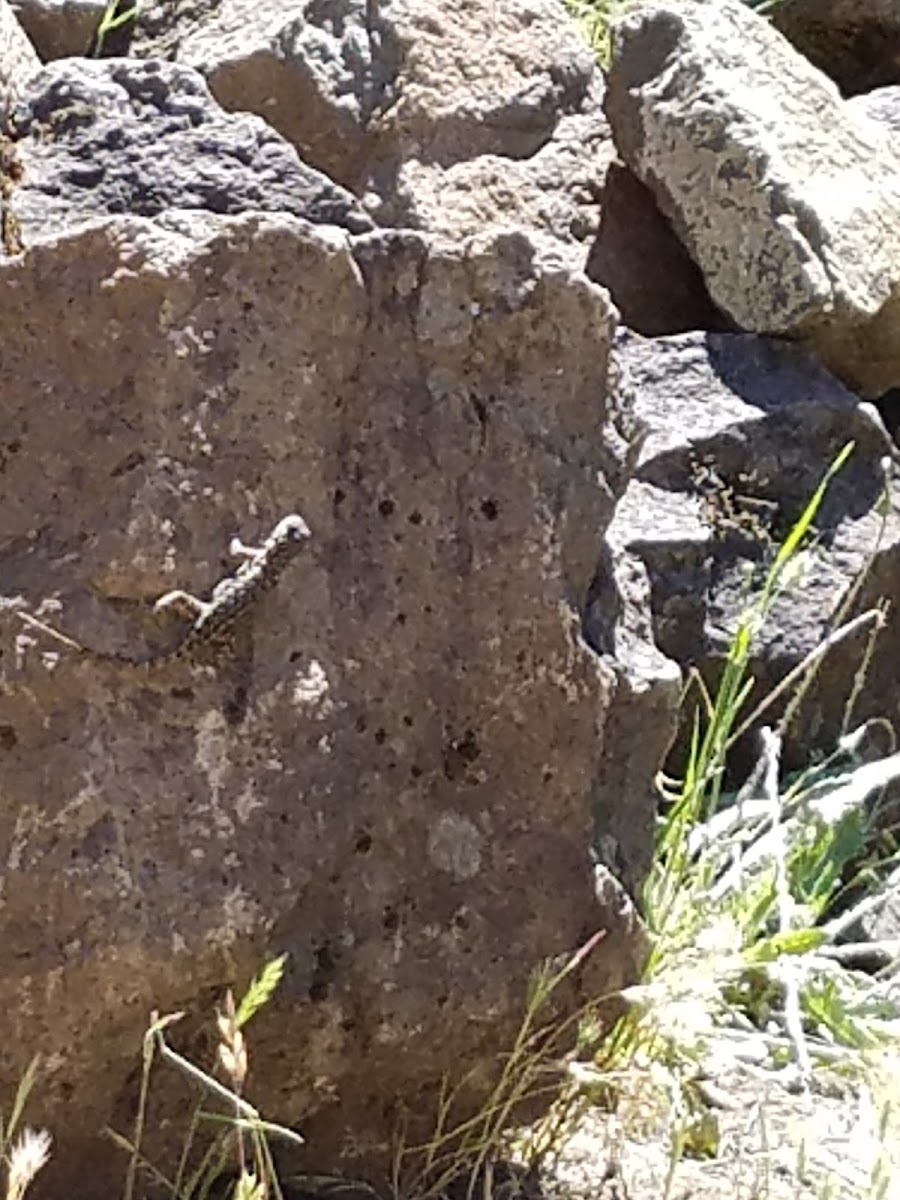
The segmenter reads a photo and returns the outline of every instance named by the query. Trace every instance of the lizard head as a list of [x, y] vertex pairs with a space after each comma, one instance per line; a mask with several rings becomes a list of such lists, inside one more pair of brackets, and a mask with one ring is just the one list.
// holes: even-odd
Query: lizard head
[[283, 518], [276, 526], [271, 536], [271, 541], [293, 543], [300, 544], [311, 537], [311, 533], [307, 524], [303, 518], [296, 514], [292, 514]]

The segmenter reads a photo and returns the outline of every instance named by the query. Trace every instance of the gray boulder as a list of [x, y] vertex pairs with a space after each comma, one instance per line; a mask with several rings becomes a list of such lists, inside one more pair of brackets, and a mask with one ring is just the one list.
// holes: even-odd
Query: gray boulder
[[900, 382], [900, 161], [884, 129], [859, 117], [843, 102], [835, 86], [804, 60], [770, 24], [737, 0], [702, 5], [689, 0], [641, 0], [614, 23], [612, 60], [605, 103], [619, 154], [650, 190], [704, 276], [713, 301], [744, 330], [788, 336], [810, 347], [849, 386], [873, 398]]
[[[802, 571], [778, 597], [753, 647], [750, 666], [755, 683], [752, 700], [761, 700], [822, 641], [842, 614], [846, 618], [895, 596], [900, 567], [900, 475], [895, 448], [872, 406], [862, 404], [810, 356], [787, 344], [750, 335], [695, 334], [652, 340], [622, 334], [615, 351], [634, 388], [636, 413], [649, 427], [635, 474], [606, 534], [614, 557], [623, 563], [633, 558], [647, 577], [652, 636], [661, 652], [684, 668], [696, 666], [712, 688], [719, 678], [738, 619], [747, 610], [777, 550], [843, 445], [852, 440], [856, 445], [848, 464], [831, 483], [817, 521], [815, 543], [802, 558]], [[897, 718], [893, 665], [900, 650], [900, 623], [892, 604], [862, 682], [857, 676], [873, 624], [832, 647], [792, 719], [785, 743], [785, 764], [802, 765], [815, 748], [830, 750], [841, 733], [871, 716]], [[879, 513], [887, 466], [892, 502], [884, 527]], [[783, 708], [787, 694], [766, 716], [770, 723]], [[674, 757], [683, 764], [684, 739]]]
[[223, 214], [257, 210], [282, 212], [359, 232], [372, 229], [372, 222], [352, 196], [319, 172], [300, 162], [294, 149], [257, 116], [226, 114], [217, 106], [201, 76], [189, 68], [159, 61], [70, 59], [54, 63], [30, 79], [13, 111], [12, 128], [22, 177], [11, 193], [10, 210], [18, 224], [22, 244], [109, 215], [159, 216], [170, 210], [192, 210]]

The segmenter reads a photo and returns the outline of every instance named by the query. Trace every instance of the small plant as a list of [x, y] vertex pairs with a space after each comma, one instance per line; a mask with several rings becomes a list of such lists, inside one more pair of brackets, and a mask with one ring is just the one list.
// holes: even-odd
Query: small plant
[[6, 1200], [21, 1200], [30, 1184], [49, 1157], [51, 1142], [51, 1137], [46, 1130], [36, 1131], [26, 1125], [9, 1151], [7, 1160], [7, 1177]]
[[[182, 1013], [153, 1017], [144, 1038], [142, 1078], [134, 1134], [130, 1140], [109, 1129], [108, 1134], [130, 1154], [124, 1190], [124, 1200], [133, 1200], [139, 1170], [145, 1170], [177, 1200], [204, 1200], [214, 1182], [232, 1167], [236, 1174], [232, 1200], [281, 1200], [281, 1191], [267, 1139], [272, 1135], [300, 1145], [303, 1137], [291, 1130], [264, 1120], [243, 1095], [250, 1060], [243, 1027], [268, 1002], [277, 987], [284, 971], [285, 955], [269, 962], [260, 974], [253, 979], [239, 1005], [227, 991], [223, 1009], [216, 1017], [219, 1031], [218, 1062], [230, 1081], [229, 1087], [172, 1049], [165, 1040], [165, 1031], [183, 1017]], [[207, 1112], [198, 1103], [186, 1134], [177, 1175], [170, 1181], [143, 1157], [141, 1149], [145, 1126], [151, 1067], [156, 1053], [221, 1103], [228, 1115]], [[212, 1140], [192, 1173], [187, 1168], [201, 1121], [224, 1126], [223, 1132]]]
[[21, 1200], [36, 1175], [49, 1159], [52, 1136], [45, 1130], [35, 1130], [25, 1125], [16, 1138], [16, 1132], [22, 1117], [27, 1100], [36, 1079], [39, 1062], [35, 1057], [29, 1065], [17, 1089], [8, 1121], [4, 1121], [0, 1114], [0, 1158], [6, 1170], [5, 1200]]
[[529, 1172], [537, 1169], [542, 1158], [563, 1139], [571, 1127], [573, 1108], [554, 1107], [555, 1121], [538, 1126], [539, 1136], [515, 1134], [514, 1117], [521, 1104], [542, 1097], [548, 1102], [559, 1095], [563, 1061], [576, 1037], [578, 1024], [587, 1014], [579, 1011], [556, 1023], [543, 1020], [553, 993], [588, 956], [605, 935], [599, 930], [567, 960], [545, 962], [533, 973], [526, 996], [525, 1013], [512, 1048], [504, 1060], [497, 1083], [477, 1114], [463, 1122], [453, 1125], [451, 1115], [465, 1080], [455, 1089], [444, 1088], [439, 1099], [434, 1133], [425, 1145], [407, 1146], [401, 1130], [395, 1154], [392, 1189], [395, 1200], [414, 1196], [416, 1200], [438, 1200], [451, 1190], [465, 1200], [490, 1196], [503, 1173], [513, 1170], [512, 1160], [524, 1161]]
[[129, 4], [127, 0], [107, 0], [106, 6], [94, 35], [90, 55], [97, 58], [102, 56], [105, 39], [107, 35], [132, 22], [136, 21], [139, 11], [139, 0]]
[[[561, 0], [563, 6], [580, 30], [592, 50], [599, 65], [604, 68], [609, 66], [611, 48], [610, 23], [616, 13], [625, 10], [633, 0]], [[741, 0], [744, 4], [763, 16], [767, 16], [782, 4], [785, 0]]]
[[561, 0], [565, 8], [582, 33], [600, 65], [605, 67], [609, 64], [610, 48], [610, 21], [615, 11], [623, 6], [628, 0]]
[[[874, 797], [900, 774], [896, 755], [872, 762], [853, 757], [865, 729], [846, 733], [835, 753], [782, 784], [780, 742], [824, 656], [839, 640], [869, 629], [869, 642], [846, 704], [845, 729], [851, 729], [853, 705], [884, 613], [880, 606], [845, 620], [863, 579], [852, 588], [830, 635], [767, 696], [750, 710], [752, 650], [775, 601], [802, 584], [817, 514], [830, 482], [852, 452], [852, 443], [842, 450], [776, 553], [757, 593], [737, 621], [714, 697], [695, 673], [684, 696], [698, 701], [684, 778], [661, 781], [668, 808], [660, 823], [655, 859], [643, 892], [643, 913], [654, 944], [643, 983], [626, 991], [629, 1010], [608, 1038], [595, 1044], [594, 1064], [572, 1063], [573, 1086], [640, 1127], [657, 1131], [663, 1113], [670, 1143], [669, 1175], [662, 1193], [669, 1196], [680, 1157], [715, 1154], [718, 1129], [701, 1087], [709, 1062], [730, 1062], [737, 1072], [750, 1041], [787, 1083], [811, 1086], [815, 1072], [839, 1070], [872, 1092], [870, 1198], [896, 1194], [900, 1176], [881, 1134], [900, 1113], [900, 1097], [873, 1093], [872, 1055], [900, 1063], [900, 1002], [889, 984], [844, 967], [838, 937], [854, 921], [857, 908], [832, 916], [853, 864], [862, 860], [870, 883], [900, 859], [900, 852], [889, 846], [889, 860], [874, 863], [863, 856], [871, 840]], [[784, 709], [776, 728], [762, 728], [760, 761], [748, 784], [736, 795], [725, 791], [725, 764], [737, 738], [758, 725], [778, 701]], [[859, 904], [859, 910], [900, 891], [900, 866]], [[881, 1082], [898, 1077], [882, 1070]], [[574, 1104], [571, 1093], [559, 1103]]]

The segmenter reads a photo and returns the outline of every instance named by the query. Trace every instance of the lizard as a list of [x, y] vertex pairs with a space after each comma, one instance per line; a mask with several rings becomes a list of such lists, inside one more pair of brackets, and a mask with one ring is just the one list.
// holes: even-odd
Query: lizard
[[19, 611], [18, 616], [28, 625], [38, 629], [92, 659], [126, 666], [141, 667], [195, 660], [199, 653], [228, 653], [235, 649], [237, 628], [262, 595], [277, 584], [284, 570], [311, 536], [308, 526], [300, 515], [292, 514], [281, 519], [260, 547], [247, 547], [236, 538], [230, 544], [230, 552], [243, 560], [235, 571], [218, 582], [207, 601], [181, 590], [169, 591], [154, 603], [154, 612], [172, 609], [190, 620], [181, 637], [174, 647], [139, 657], [97, 650], [86, 646], [28, 613]]

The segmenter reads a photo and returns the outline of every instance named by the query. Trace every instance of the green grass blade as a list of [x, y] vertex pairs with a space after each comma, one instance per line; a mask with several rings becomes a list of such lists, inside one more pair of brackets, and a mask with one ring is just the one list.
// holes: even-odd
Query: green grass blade
[[3, 1142], [3, 1148], [12, 1141], [15, 1131], [23, 1113], [24, 1109], [37, 1077], [40, 1059], [36, 1054], [29, 1063], [16, 1090], [8, 1123], [6, 1127]]
[[263, 1007], [268, 1003], [282, 979], [288, 955], [284, 954], [268, 962], [261, 971], [251, 982], [237, 1009], [236, 1018], [237, 1026], [242, 1027]]

